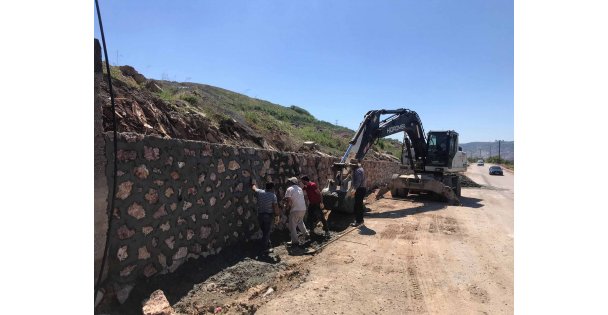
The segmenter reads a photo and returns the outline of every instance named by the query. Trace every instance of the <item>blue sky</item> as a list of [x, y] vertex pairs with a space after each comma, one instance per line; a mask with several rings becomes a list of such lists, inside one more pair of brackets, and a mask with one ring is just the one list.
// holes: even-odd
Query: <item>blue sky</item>
[[[305, 108], [319, 119], [356, 129], [367, 111], [373, 109], [409, 108], [418, 112], [426, 130], [457, 130], [462, 143], [475, 141], [514, 140], [513, 75], [513, 1], [329, 1], [100, 1], [110, 64], [130, 65], [149, 78], [196, 82], [216, 86], [286, 106], [295, 105]], [[95, 16], [95, 37], [101, 39], [97, 20]]]

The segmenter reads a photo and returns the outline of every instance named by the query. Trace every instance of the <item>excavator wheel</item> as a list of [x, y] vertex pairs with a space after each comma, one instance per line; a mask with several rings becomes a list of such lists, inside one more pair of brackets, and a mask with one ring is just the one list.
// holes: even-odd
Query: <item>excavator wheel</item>
[[393, 198], [403, 198], [407, 197], [409, 193], [409, 189], [401, 188], [394, 188], [392, 189], [391, 190], [391, 194]]
[[456, 197], [460, 198], [461, 196], [461, 183], [458, 177], [456, 176], [452, 178], [452, 182], [450, 186], [452, 187], [452, 190], [456, 196]]
[[396, 188], [392, 188], [394, 189], [391, 189], [391, 196], [392, 198], [396, 198], [398, 197], [398, 193]]

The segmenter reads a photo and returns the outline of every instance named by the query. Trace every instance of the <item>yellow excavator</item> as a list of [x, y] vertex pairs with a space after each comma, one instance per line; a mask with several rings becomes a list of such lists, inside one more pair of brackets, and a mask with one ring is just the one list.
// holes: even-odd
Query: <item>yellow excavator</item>
[[[411, 193], [432, 193], [455, 205], [460, 205], [461, 183], [458, 174], [466, 171], [467, 165], [467, 158], [458, 141], [459, 134], [454, 130], [442, 131], [430, 131], [426, 136], [419, 115], [414, 111], [407, 109], [383, 110], [368, 111], [358, 130], [350, 141], [347, 149], [340, 161], [335, 163], [332, 168], [333, 176], [329, 179], [328, 184], [322, 191], [325, 209], [348, 213], [353, 213], [353, 198], [349, 193], [352, 180], [349, 175], [350, 169], [347, 164], [351, 159], [362, 160], [374, 142], [379, 139], [400, 132], [404, 132], [400, 172], [393, 175], [389, 183], [389, 188], [393, 197], [405, 197]], [[381, 120], [381, 115], [392, 115], [385, 119]]]

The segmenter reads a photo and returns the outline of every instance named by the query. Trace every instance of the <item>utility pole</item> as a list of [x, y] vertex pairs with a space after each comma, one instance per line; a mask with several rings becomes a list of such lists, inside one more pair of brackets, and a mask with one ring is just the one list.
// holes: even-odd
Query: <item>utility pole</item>
[[498, 149], [498, 162], [500, 165], [501, 160], [500, 155], [500, 146], [501, 140], [498, 140], [498, 146], [499, 144]]
[[481, 149], [480, 147], [479, 149], [479, 159], [481, 159], [482, 158]]
[[501, 156], [500, 158], [501, 152], [500, 153], [501, 149], [501, 141], [505, 141], [504, 140], [495, 140], [495, 142], [497, 141], [498, 143], [498, 162], [496, 163], [500, 164], [501, 162]]

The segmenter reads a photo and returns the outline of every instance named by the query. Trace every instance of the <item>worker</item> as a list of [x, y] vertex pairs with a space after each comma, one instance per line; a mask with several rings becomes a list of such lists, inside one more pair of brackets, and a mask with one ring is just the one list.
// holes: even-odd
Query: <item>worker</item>
[[306, 191], [306, 194], [308, 202], [308, 217], [307, 224], [314, 233], [314, 229], [319, 221], [321, 221], [323, 225], [323, 229], [325, 232], [325, 237], [330, 237], [329, 227], [322, 210], [324, 207], [321, 193], [316, 183], [311, 181], [308, 176], [304, 175], [301, 179], [303, 186], [303, 190]]
[[289, 222], [288, 226], [290, 231], [291, 241], [286, 243], [289, 245], [303, 245], [299, 240], [297, 230], [298, 228], [306, 238], [310, 237], [303, 220], [306, 213], [306, 205], [303, 190], [298, 185], [298, 180], [296, 177], [292, 177], [287, 180], [290, 185], [286, 190], [284, 200], [289, 210]]
[[363, 216], [364, 209], [363, 200], [366, 194], [365, 179], [364, 169], [363, 168], [357, 159], [351, 159], [349, 165], [351, 168], [353, 176], [353, 180], [351, 186], [351, 196], [354, 196], [354, 207], [355, 221], [350, 226], [358, 226], [364, 223]]
[[262, 251], [265, 253], [269, 253], [273, 251], [270, 239], [270, 235], [272, 223], [280, 216], [280, 212], [276, 195], [273, 190], [274, 188], [274, 183], [268, 181], [265, 185], [265, 190], [259, 189], [255, 184], [251, 183], [252, 190], [253, 190], [257, 193], [258, 215], [258, 221], [263, 234], [261, 242]]

